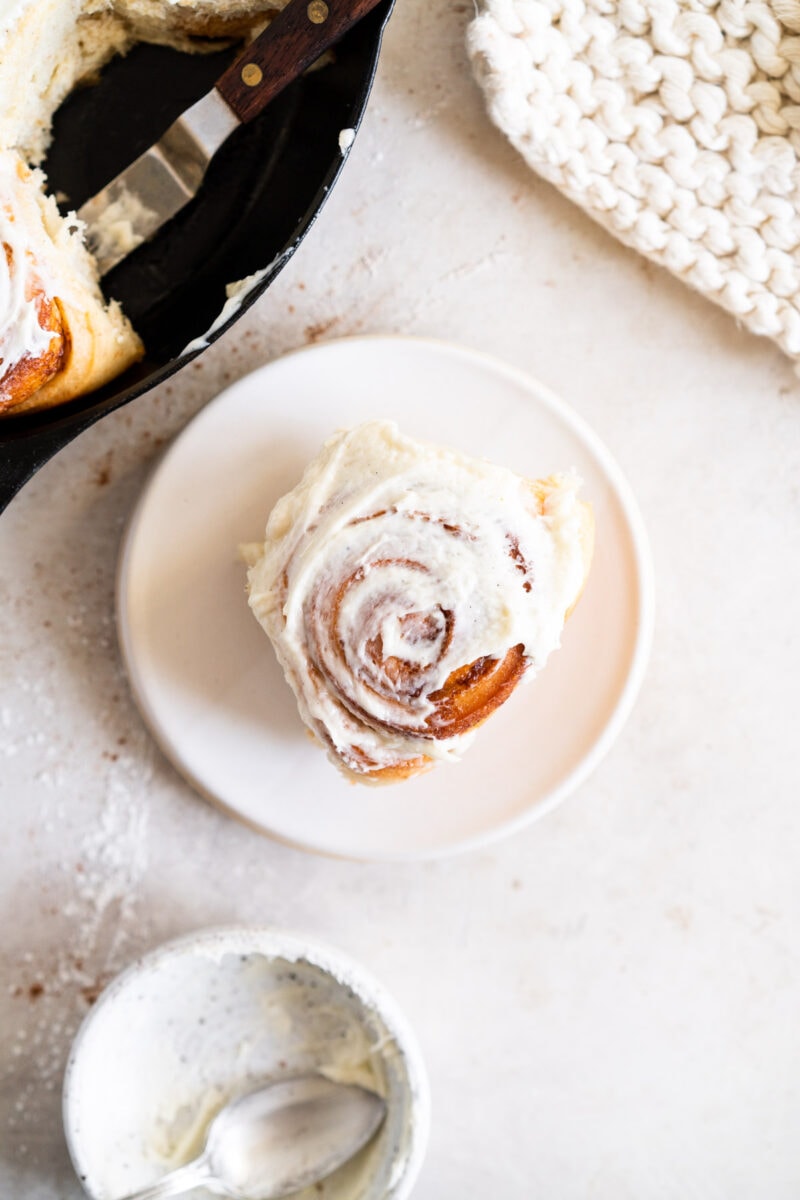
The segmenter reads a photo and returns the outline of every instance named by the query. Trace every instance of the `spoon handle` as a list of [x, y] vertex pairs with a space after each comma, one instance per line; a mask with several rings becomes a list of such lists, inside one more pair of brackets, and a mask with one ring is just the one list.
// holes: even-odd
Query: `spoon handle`
[[120, 1200], [166, 1200], [166, 1198], [182, 1194], [210, 1180], [212, 1175], [207, 1158], [203, 1155], [192, 1162], [171, 1172], [155, 1183], [126, 1196]]

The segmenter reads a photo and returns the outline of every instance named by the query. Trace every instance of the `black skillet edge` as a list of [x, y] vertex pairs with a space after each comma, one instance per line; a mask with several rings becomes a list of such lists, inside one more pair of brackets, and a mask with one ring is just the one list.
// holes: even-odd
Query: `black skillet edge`
[[[0, 514], [34, 473], [56, 453], [95, 422], [168, 379], [224, 334], [245, 311], [264, 293], [292, 256], [315, 221], [339, 176], [347, 156], [336, 147], [333, 159], [319, 187], [278, 254], [266, 265], [267, 273], [242, 299], [236, 311], [219, 327], [196, 334], [204, 344], [186, 353], [178, 353], [162, 364], [154, 364], [145, 359], [107, 386], [68, 404], [42, 411], [0, 418]], [[377, 68], [383, 34], [395, 0], [386, 0], [346, 36], [350, 39], [357, 35], [367, 38], [368, 51], [366, 72], [352, 102], [350, 125], [356, 132], [360, 126]], [[217, 314], [221, 311], [225, 295], [221, 293]]]

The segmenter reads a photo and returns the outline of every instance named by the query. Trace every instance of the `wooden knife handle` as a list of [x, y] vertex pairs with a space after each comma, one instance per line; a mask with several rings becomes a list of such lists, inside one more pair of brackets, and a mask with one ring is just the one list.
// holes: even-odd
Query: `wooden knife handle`
[[380, 0], [291, 0], [286, 6], [217, 81], [216, 87], [226, 102], [242, 122], [251, 121], [287, 85], [297, 77], [357, 22], [377, 5]]

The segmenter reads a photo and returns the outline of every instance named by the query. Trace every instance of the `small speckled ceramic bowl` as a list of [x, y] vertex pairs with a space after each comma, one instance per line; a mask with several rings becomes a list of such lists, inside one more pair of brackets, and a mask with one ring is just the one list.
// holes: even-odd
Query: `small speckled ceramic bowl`
[[[69, 1152], [85, 1191], [95, 1200], [116, 1200], [193, 1158], [201, 1149], [209, 1120], [229, 1099], [269, 1080], [315, 1071], [379, 1091], [387, 1099], [387, 1118], [379, 1134], [355, 1159], [315, 1188], [297, 1195], [301, 1200], [402, 1200], [409, 1195], [424, 1156], [429, 1124], [429, 1101], [426, 1074], [414, 1037], [394, 1002], [364, 970], [332, 948], [270, 930], [239, 928], [204, 931], [163, 946], [134, 964], [106, 989], [79, 1030], [68, 1062], [64, 1086], [64, 1122]], [[200, 1188], [192, 1196], [209, 1196]]]

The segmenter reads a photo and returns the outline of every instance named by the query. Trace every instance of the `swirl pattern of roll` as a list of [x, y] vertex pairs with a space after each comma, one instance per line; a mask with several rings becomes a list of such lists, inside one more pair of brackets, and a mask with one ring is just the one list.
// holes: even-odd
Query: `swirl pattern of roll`
[[420, 773], [438, 759], [459, 757], [477, 727], [504, 702], [523, 678], [532, 678], [559, 644], [563, 623], [583, 588], [592, 554], [594, 524], [590, 507], [577, 498], [578, 479], [568, 474], [533, 483], [503, 468], [405, 438], [391, 422], [372, 422], [330, 439], [296, 488], [278, 502], [269, 518], [264, 545], [249, 548], [248, 592], [251, 609], [270, 637], [307, 726], [326, 747], [332, 760], [351, 778], [370, 783], [393, 782]]

